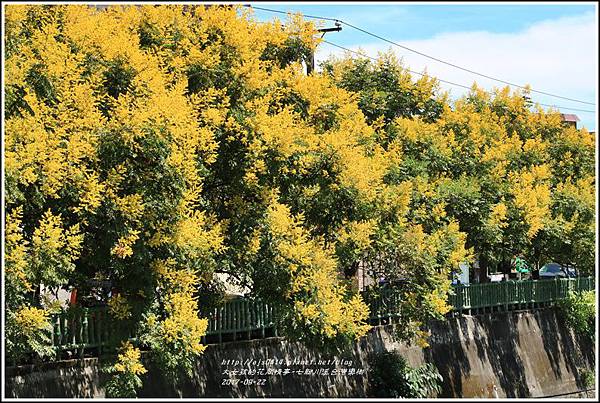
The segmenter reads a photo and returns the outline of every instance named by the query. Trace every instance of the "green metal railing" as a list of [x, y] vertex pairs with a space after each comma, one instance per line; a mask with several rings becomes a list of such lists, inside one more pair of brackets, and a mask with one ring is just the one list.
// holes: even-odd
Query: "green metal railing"
[[368, 306], [369, 306], [370, 314], [369, 320], [371, 324], [378, 325], [387, 323], [401, 317], [402, 311], [402, 304], [401, 293], [398, 288], [388, 287], [384, 288], [372, 289], [362, 293], [363, 299]]
[[[492, 283], [461, 285], [454, 286], [448, 301], [454, 312], [487, 308], [510, 309], [523, 307], [530, 308], [536, 305], [550, 304], [567, 297], [569, 291], [595, 290], [595, 284], [593, 276], [571, 279], [511, 281]], [[134, 337], [127, 328], [127, 324], [112, 319], [106, 308], [78, 308], [63, 312], [53, 317], [54, 331], [52, 337], [52, 341], [57, 350], [77, 350], [82, 356], [85, 349], [98, 348], [100, 353], [104, 347], [116, 345], [116, 341]], [[209, 323], [205, 338], [211, 338], [221, 343], [226, 335], [229, 340], [257, 338], [264, 338], [267, 332], [276, 336], [276, 313], [272, 307], [257, 299], [241, 299], [230, 300], [214, 310], [208, 315]], [[371, 324], [385, 324], [401, 316], [401, 300], [399, 290], [392, 288], [382, 288], [375, 292], [363, 293], [365, 301], [369, 306], [371, 314], [370, 319]]]
[[228, 301], [221, 306], [214, 309], [212, 313], [208, 315], [209, 323], [207, 331], [207, 336], [217, 335], [220, 342], [222, 341], [222, 336], [226, 334], [231, 334], [234, 340], [240, 335], [246, 335], [249, 339], [252, 332], [258, 331], [263, 339], [267, 329], [273, 329], [276, 333], [275, 322], [276, 315], [272, 306], [257, 299], [249, 299], [241, 298]]
[[52, 334], [52, 343], [57, 351], [68, 350], [79, 351], [80, 355], [83, 355], [85, 349], [98, 348], [99, 352], [108, 346], [115, 345], [120, 340], [127, 338], [134, 339], [130, 326], [123, 322], [114, 320], [110, 315], [106, 307], [90, 308], [76, 307], [52, 316], [53, 331]]
[[449, 296], [449, 303], [455, 311], [501, 307], [507, 308], [517, 306], [525, 306], [533, 304], [542, 304], [554, 302], [567, 297], [569, 291], [595, 290], [594, 277], [581, 277], [579, 278], [565, 279], [543, 280], [509, 281], [493, 283], [458, 285], [453, 287], [454, 293]]

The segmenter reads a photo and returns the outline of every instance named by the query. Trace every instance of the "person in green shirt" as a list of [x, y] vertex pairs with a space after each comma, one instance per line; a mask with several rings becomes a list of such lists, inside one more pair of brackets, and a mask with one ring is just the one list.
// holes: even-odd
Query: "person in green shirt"
[[516, 255], [513, 259], [513, 265], [515, 269], [518, 274], [518, 279], [521, 280], [523, 274], [529, 274], [530, 270], [528, 265], [524, 258], [520, 255]]

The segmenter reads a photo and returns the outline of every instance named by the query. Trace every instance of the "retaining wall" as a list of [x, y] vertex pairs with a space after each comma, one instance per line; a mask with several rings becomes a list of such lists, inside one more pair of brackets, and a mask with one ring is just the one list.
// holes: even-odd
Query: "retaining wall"
[[[393, 326], [374, 327], [367, 336], [355, 344], [349, 352], [323, 353], [301, 344], [276, 338], [210, 345], [197, 363], [194, 378], [174, 385], [168, 380], [145, 358], [148, 370], [139, 397], [369, 397], [368, 380], [368, 358], [370, 353], [388, 350], [399, 350], [413, 366], [428, 362], [436, 365], [444, 379], [440, 397], [539, 397], [574, 392], [584, 388], [581, 379], [581, 369], [594, 369], [595, 352], [593, 342], [572, 333], [558, 317], [553, 308], [534, 311], [513, 312], [451, 318], [444, 322], [430, 323], [431, 347], [424, 350], [393, 341]], [[37, 366], [7, 368], [5, 384], [7, 397], [103, 397], [105, 376], [99, 369], [108, 363], [96, 357]], [[314, 374], [306, 374], [306, 368], [314, 370]], [[245, 369], [251, 374], [245, 376], [240, 373]]]

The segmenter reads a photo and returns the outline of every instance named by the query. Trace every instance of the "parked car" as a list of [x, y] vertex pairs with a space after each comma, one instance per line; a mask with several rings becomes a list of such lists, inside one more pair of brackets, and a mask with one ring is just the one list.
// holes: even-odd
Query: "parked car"
[[558, 264], [559, 263], [546, 263], [539, 271], [539, 278], [542, 279], [567, 278], [572, 278], [577, 277], [577, 274], [575, 268], [571, 266]]

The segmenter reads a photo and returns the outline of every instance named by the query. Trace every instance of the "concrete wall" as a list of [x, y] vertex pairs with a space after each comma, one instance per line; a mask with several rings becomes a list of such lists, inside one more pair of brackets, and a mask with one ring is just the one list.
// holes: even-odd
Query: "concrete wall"
[[[149, 370], [139, 397], [369, 397], [367, 356], [371, 353], [398, 349], [413, 366], [428, 362], [434, 363], [445, 379], [440, 397], [538, 397], [573, 392], [583, 389], [579, 374], [582, 368], [594, 368], [594, 347], [592, 341], [578, 337], [568, 330], [551, 309], [532, 312], [497, 313], [493, 315], [465, 316], [431, 324], [431, 347], [425, 350], [393, 341], [393, 326], [376, 327], [348, 352], [329, 353], [319, 352], [304, 345], [275, 338], [211, 345], [198, 362], [193, 379], [173, 385], [147, 360], [146, 364]], [[104, 392], [101, 386], [106, 377], [98, 370], [103, 363], [96, 358], [45, 365], [39, 368], [9, 368], [6, 375], [6, 397], [104, 397]], [[293, 374], [307, 368], [322, 372], [318, 374]], [[242, 369], [255, 371], [254, 375], [239, 375]], [[238, 375], [230, 375], [237, 369]], [[334, 369], [339, 373], [331, 376]]]

